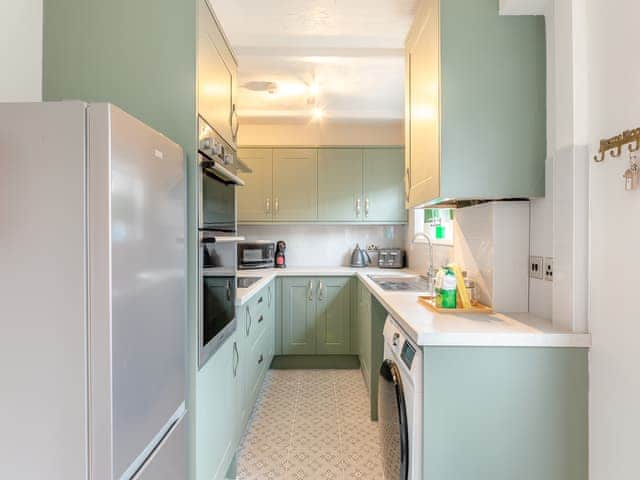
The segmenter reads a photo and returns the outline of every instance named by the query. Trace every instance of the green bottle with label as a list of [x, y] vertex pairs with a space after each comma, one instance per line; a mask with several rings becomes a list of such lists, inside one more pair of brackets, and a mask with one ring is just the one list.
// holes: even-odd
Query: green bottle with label
[[457, 305], [457, 284], [455, 272], [449, 267], [443, 267], [442, 271], [440, 274], [440, 282], [436, 298], [436, 305], [440, 308], [448, 308], [455, 309]]

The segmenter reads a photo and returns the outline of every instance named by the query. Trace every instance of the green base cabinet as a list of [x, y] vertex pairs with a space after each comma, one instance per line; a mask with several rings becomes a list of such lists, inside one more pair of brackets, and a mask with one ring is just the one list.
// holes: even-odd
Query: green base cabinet
[[432, 480], [470, 479], [487, 480], [588, 480], [588, 350], [579, 348], [497, 347], [424, 347], [423, 477]]
[[195, 425], [198, 454], [198, 460], [196, 466], [196, 479], [201, 480], [216, 480], [225, 478], [226, 471], [234, 456], [238, 438], [236, 430], [240, 413], [238, 401], [240, 389], [237, 332], [235, 332], [206, 363], [200, 371], [196, 392], [196, 411], [197, 421]]
[[282, 341], [282, 353], [286, 355], [343, 354], [350, 354], [351, 316], [351, 296], [350, 277], [288, 277], [282, 279], [282, 325], [281, 329]]

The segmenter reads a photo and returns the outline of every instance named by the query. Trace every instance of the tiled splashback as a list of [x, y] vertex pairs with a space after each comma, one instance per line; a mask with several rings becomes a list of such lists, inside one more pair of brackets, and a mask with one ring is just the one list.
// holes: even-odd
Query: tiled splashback
[[283, 240], [287, 243], [286, 257], [288, 266], [349, 266], [351, 254], [356, 244], [363, 248], [370, 244], [374, 244], [378, 247], [404, 247], [406, 240], [406, 226], [402, 225], [385, 226], [375, 225], [316, 225], [312, 224], [296, 225], [239, 225], [238, 230], [239, 235], [243, 236], [248, 240]]

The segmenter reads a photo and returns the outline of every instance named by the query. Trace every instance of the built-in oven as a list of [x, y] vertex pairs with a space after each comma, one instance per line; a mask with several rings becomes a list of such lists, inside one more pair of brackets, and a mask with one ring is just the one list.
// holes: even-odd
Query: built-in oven
[[199, 294], [198, 363], [201, 368], [236, 328], [235, 302], [236, 296], [237, 244], [239, 238], [236, 232], [236, 187], [243, 185], [242, 180], [236, 175], [235, 152], [231, 146], [226, 143], [204, 119], [200, 118], [199, 123], [200, 136], [198, 157], [199, 169], [198, 181], [199, 267]]
[[269, 268], [274, 267], [275, 245], [274, 241], [260, 240], [256, 241], [238, 242], [238, 269], [244, 269]]

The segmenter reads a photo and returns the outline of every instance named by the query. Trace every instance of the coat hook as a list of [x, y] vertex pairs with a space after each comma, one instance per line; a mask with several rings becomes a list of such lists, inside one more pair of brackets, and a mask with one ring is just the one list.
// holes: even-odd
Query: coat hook
[[599, 163], [604, 161], [605, 157], [605, 151], [601, 151], [596, 155], [594, 157], [594, 161]]
[[617, 147], [610, 152], [612, 157], [619, 157], [621, 154], [622, 145], [620, 143]]
[[[635, 137], [629, 145], [629, 152], [635, 152], [639, 150], [640, 150], [640, 135], [639, 137]], [[634, 143], [635, 141], [635, 145], [634, 147]]]

